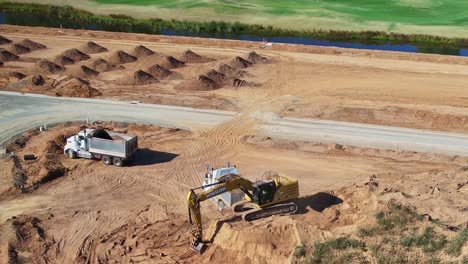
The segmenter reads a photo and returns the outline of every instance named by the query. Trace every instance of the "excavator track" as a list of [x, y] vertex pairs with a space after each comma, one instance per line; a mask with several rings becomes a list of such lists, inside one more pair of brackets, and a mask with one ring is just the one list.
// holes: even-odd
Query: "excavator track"
[[242, 219], [245, 221], [251, 221], [267, 217], [274, 215], [283, 215], [294, 214], [297, 210], [297, 205], [293, 202], [290, 203], [282, 204], [272, 206], [265, 208], [260, 208], [252, 210], [250, 210], [242, 215]]

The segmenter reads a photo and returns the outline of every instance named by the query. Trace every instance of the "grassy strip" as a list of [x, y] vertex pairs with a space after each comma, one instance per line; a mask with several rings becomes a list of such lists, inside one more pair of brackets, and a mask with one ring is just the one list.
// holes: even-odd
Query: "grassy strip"
[[468, 38], [451, 38], [419, 34], [410, 35], [377, 31], [364, 31], [360, 32], [350, 31], [320, 30], [290, 30], [254, 24], [245, 24], [237, 22], [200, 22], [154, 19], [136, 19], [122, 14], [108, 15], [98, 15], [68, 6], [58, 6], [48, 5], [1, 2], [0, 9], [9, 13], [6, 23], [19, 25], [55, 27], [96, 29], [110, 31], [158, 34], [165, 30], [171, 30], [178, 33], [205, 34], [212, 36], [225, 36], [248, 35], [262, 37], [280, 36], [285, 37], [303, 37], [324, 40], [350, 42], [358, 42], [370, 44], [376, 44], [385, 42], [432, 46], [439, 46], [455, 48], [468, 47]]

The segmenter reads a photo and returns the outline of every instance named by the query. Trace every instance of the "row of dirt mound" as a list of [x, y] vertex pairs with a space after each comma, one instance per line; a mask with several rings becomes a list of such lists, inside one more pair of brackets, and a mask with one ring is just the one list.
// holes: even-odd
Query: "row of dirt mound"
[[127, 73], [122, 77], [116, 80], [115, 83], [122, 85], [145, 85], [157, 83], [160, 82], [153, 75], [149, 73], [142, 70], [138, 70], [136, 71]]
[[131, 55], [139, 59], [144, 58], [151, 55], [155, 54], [155, 52], [148, 48], [142, 45], [138, 45], [132, 50]]
[[134, 62], [138, 60], [137, 59], [135, 56], [131, 55], [126, 52], [122, 50], [117, 50], [108, 56], [106, 59], [109, 63], [116, 65]]
[[217, 83], [208, 77], [204, 75], [199, 75], [196, 79], [188, 80], [181, 83], [175, 86], [174, 89], [181, 91], [208, 91], [215, 90], [221, 88], [221, 86]]
[[46, 59], [42, 59], [37, 62], [35, 67], [36, 67], [37, 72], [47, 74], [54, 74], [62, 72], [66, 69], [62, 66]]
[[214, 59], [208, 58], [200, 55], [190, 50], [185, 50], [180, 58], [180, 61], [182, 61], [186, 63], [204, 63], [214, 61]]
[[56, 90], [56, 96], [75, 97], [80, 97], [89, 98], [101, 95], [103, 94], [91, 86], [89, 82], [80, 78], [73, 77], [69, 76], [61, 76], [54, 81], [53, 86]]
[[99, 72], [92, 69], [85, 65], [75, 65], [71, 66], [66, 69], [66, 73], [71, 76], [78, 78], [87, 78], [96, 77], [99, 73]]
[[94, 54], [98, 53], [107, 52], [108, 50], [108, 49], [92, 41], [88, 41], [88, 42], [82, 45], [79, 49], [85, 53], [90, 54]]
[[19, 56], [5, 49], [0, 49], [0, 61], [4, 62], [18, 60]]
[[90, 59], [90, 56], [87, 54], [75, 48], [71, 48], [71, 49], [66, 50], [59, 55], [61, 55], [67, 57], [76, 62]]
[[5, 37], [0, 35], [0, 45], [3, 45], [12, 43], [13, 41]]

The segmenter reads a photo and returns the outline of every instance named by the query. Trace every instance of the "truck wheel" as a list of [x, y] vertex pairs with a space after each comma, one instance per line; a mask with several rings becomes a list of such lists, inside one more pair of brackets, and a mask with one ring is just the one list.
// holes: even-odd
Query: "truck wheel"
[[108, 156], [104, 156], [103, 155], [102, 160], [105, 165], [111, 165], [112, 163], [112, 161], [110, 157]]
[[76, 152], [71, 149], [70, 148], [67, 152], [69, 158], [72, 159], [76, 159], [77, 155], [76, 156]]
[[122, 167], [123, 165], [123, 160], [119, 157], [114, 157], [113, 160], [113, 164], [118, 167]]

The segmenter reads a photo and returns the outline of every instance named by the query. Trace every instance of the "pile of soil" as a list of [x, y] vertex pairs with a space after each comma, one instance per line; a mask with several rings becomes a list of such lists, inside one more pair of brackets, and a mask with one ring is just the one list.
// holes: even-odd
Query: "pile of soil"
[[30, 49], [32, 51], [42, 49], [48, 48], [45, 45], [35, 42], [29, 39], [25, 39], [17, 43], [19, 44]]
[[68, 57], [63, 55], [57, 55], [53, 60], [53, 62], [59, 65], [65, 66], [66, 65], [74, 64], [75, 62], [75, 61]]
[[246, 75], [248, 73], [242, 70], [238, 70], [226, 64], [222, 63], [215, 69], [219, 72], [229, 77], [236, 78], [242, 77]]
[[255, 64], [269, 63], [270, 61], [269, 59], [265, 57], [260, 55], [257, 53], [253, 51], [248, 54], [247, 60]]
[[133, 73], [133, 74], [125, 76], [121, 78], [116, 81], [118, 84], [125, 85], [146, 85], [155, 83], [160, 82], [150, 74], [142, 70], [138, 70]]
[[181, 61], [180, 61], [175, 58], [171, 56], [166, 56], [162, 58], [161, 58], [159, 62], [157, 63], [161, 66], [167, 69], [172, 69], [181, 67], [185, 65], [185, 63]]
[[108, 57], [107, 61], [110, 63], [115, 65], [128, 63], [136, 61], [137, 59], [136, 57], [129, 54], [124, 51], [120, 50], [114, 52]]
[[116, 66], [101, 58], [97, 58], [93, 60], [86, 66], [98, 72], [104, 72], [112, 70], [116, 68]]
[[97, 76], [100, 73], [84, 65], [77, 65], [69, 68], [67, 72], [68, 72], [69, 75], [78, 78], [88, 78]]
[[151, 55], [155, 54], [155, 52], [148, 48], [142, 45], [139, 45], [135, 47], [132, 52], [132, 55], [138, 58], [144, 58]]
[[234, 79], [232, 82], [232, 86], [235, 87], [259, 87], [263, 85], [261, 83], [251, 82], [240, 79]]
[[28, 53], [31, 51], [30, 49], [17, 43], [13, 43], [15, 44], [11, 44], [8, 48], [8, 52], [9, 51], [14, 54], [18, 55]]
[[174, 74], [173, 72], [157, 64], [155, 64], [147, 69], [147, 72], [157, 78], [162, 79], [166, 78]]
[[16, 60], [20, 57], [4, 49], [1, 49], [0, 52], [0, 60], [4, 62]]
[[57, 87], [56, 91], [56, 95], [59, 96], [72, 97], [76, 97], [89, 98], [101, 95], [103, 94], [98, 90], [90, 86], [90, 83], [86, 81], [79, 78], [72, 78], [62, 83]]
[[209, 71], [204, 75], [207, 77], [211, 79], [217, 83], [221, 86], [223, 86], [226, 80], [227, 80], [227, 76], [224, 74], [217, 71], [213, 69]]
[[[17, 89], [28, 88], [32, 88], [40, 86], [43, 86], [46, 82], [45, 78], [41, 75], [37, 74], [38, 75], [33, 75], [26, 77], [21, 78], [19, 81], [14, 82], [10, 82], [7, 87], [10, 88]], [[20, 77], [22, 76], [17, 76]]]
[[4, 64], [4, 62], [2, 61], [0, 61], [0, 66], [1, 68]]
[[178, 85], [173, 88], [180, 91], [208, 91], [215, 90], [221, 88], [221, 86], [211, 79], [203, 75], [199, 75], [197, 79], [193, 80], [189, 80], [179, 84]]
[[180, 60], [186, 63], [203, 63], [207, 62], [212, 61], [212, 59], [204, 57], [198, 54], [197, 54], [190, 50], [186, 50], [182, 55]]
[[84, 53], [77, 49], [73, 48], [71, 49], [69, 49], [63, 52], [62, 53], [61, 55], [68, 57], [73, 60], [76, 61], [81, 61], [86, 60], [90, 58], [90, 56]]
[[83, 44], [79, 49], [88, 54], [94, 54], [108, 51], [108, 49], [92, 41], [88, 41], [87, 43]]
[[253, 63], [250, 62], [238, 56], [234, 57], [229, 63], [230, 66], [236, 69], [241, 69], [246, 68], [252, 66]]
[[0, 35], [0, 45], [3, 45], [8, 44], [12, 42], [11, 40], [4, 37]]
[[66, 69], [64, 67], [59, 65], [55, 63], [45, 59], [41, 59], [36, 63], [36, 67], [39, 72], [41, 72], [50, 74], [59, 73], [57, 72], [62, 72]]
[[10, 72], [3, 74], [2, 75], [3, 78], [8, 78], [11, 82], [11, 80], [15, 80], [17, 81], [25, 78], [26, 76], [25, 74], [21, 72], [13, 71], [14, 72]]

